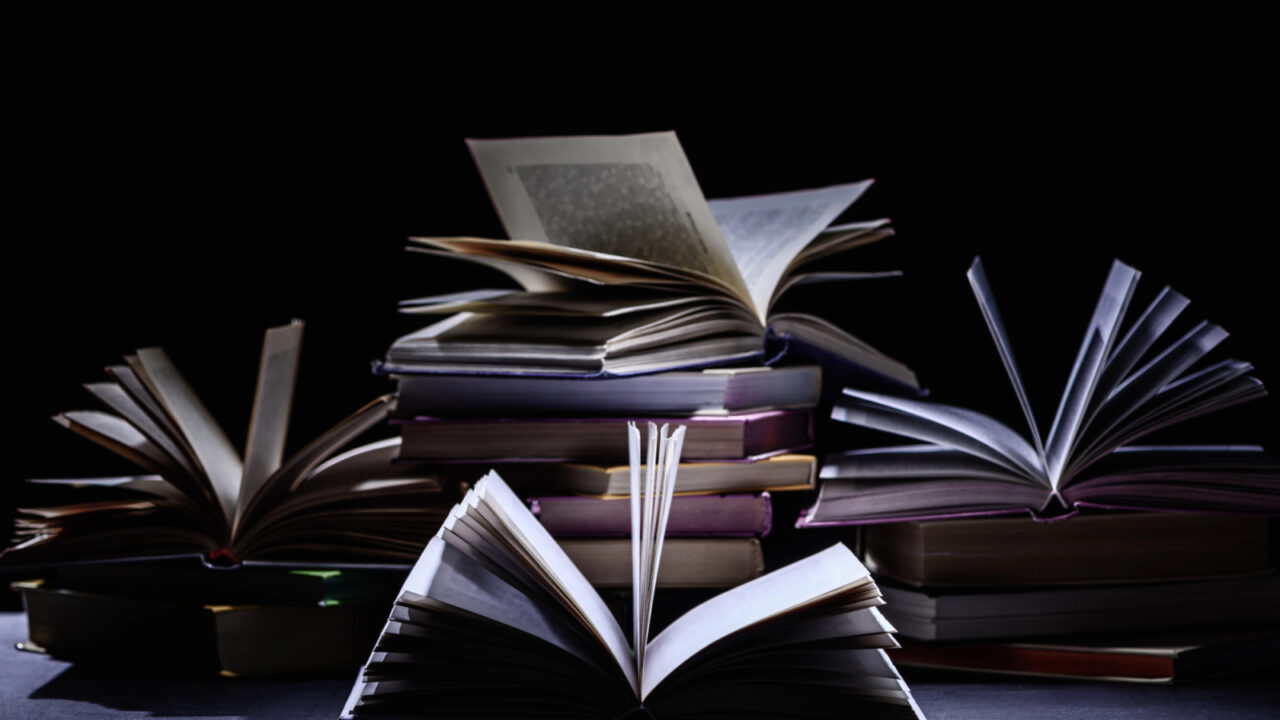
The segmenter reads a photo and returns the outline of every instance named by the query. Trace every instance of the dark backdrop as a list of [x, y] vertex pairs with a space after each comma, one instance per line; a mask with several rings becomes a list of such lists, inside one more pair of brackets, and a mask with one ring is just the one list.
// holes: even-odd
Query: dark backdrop
[[[1108, 265], [1116, 256], [1144, 271], [1144, 289], [1168, 283], [1192, 299], [1192, 311], [1232, 332], [1221, 354], [1251, 360], [1265, 383], [1280, 384], [1280, 358], [1275, 349], [1275, 113], [1266, 107], [1271, 79], [1248, 28], [1210, 26], [1211, 47], [1192, 18], [1173, 30], [1134, 23], [1113, 31], [1047, 34], [1045, 24], [1013, 39], [993, 29], [865, 20], [832, 37], [708, 49], [695, 37], [661, 38], [655, 62], [605, 41], [541, 51], [503, 42], [439, 45], [442, 36], [470, 30], [437, 25], [417, 44], [401, 38], [356, 47], [340, 31], [285, 47], [263, 36], [248, 45], [174, 37], [157, 48], [121, 43], [18, 79], [14, 222], [10, 227], [8, 383], [17, 390], [7, 426], [12, 450], [3, 483], [10, 490], [25, 477], [129, 473], [131, 467], [48, 421], [59, 410], [93, 406], [80, 384], [102, 378], [102, 367], [141, 346], [163, 345], [237, 443], [244, 442], [262, 330], [296, 316], [308, 320], [290, 444], [293, 449], [391, 385], [369, 370], [393, 338], [420, 325], [395, 314], [396, 299], [468, 287], [487, 278], [466, 267], [404, 253], [405, 237], [416, 234], [502, 235], [463, 138], [676, 130], [708, 197], [797, 189], [873, 177], [878, 181], [849, 217], [890, 216], [899, 234], [865, 253], [867, 269], [901, 268], [907, 277], [824, 294], [842, 325], [913, 366], [937, 399], [971, 405], [1019, 423], [1015, 403], [963, 277], [971, 258], [981, 253], [1011, 329], [1018, 359], [1041, 414], [1050, 416]], [[1252, 441], [1276, 447], [1277, 401], [1268, 399], [1197, 422], [1172, 436], [1196, 441]], [[503, 47], [501, 70], [485, 65], [494, 47]]]

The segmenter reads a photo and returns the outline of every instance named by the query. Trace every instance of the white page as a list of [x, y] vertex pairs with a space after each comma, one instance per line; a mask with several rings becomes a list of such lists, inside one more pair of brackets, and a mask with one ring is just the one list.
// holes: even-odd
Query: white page
[[698, 606], [675, 621], [650, 644], [647, 651], [646, 670], [641, 688], [641, 699], [683, 663], [711, 644], [751, 625], [812, 602], [836, 592], [871, 582], [867, 571], [847, 547], [837, 544], [825, 550], [725, 592]]
[[202, 467], [227, 522], [230, 523], [235, 514], [243, 468], [239, 455], [223, 431], [161, 348], [145, 348], [137, 351], [137, 357], [146, 375], [139, 378], [148, 386], [189, 443], [197, 461]]
[[617, 136], [583, 136], [467, 141], [508, 236], [679, 266], [715, 277], [750, 296], [674, 132]]
[[200, 474], [191, 464], [187, 454], [119, 384], [107, 382], [85, 384], [85, 388], [108, 407], [119, 414], [171, 458], [176, 466], [194, 479]]
[[1071, 372], [1046, 443], [1049, 476], [1053, 489], [1057, 489], [1079, 428], [1085, 419], [1084, 415], [1107, 359], [1116, 341], [1120, 325], [1141, 273], [1116, 259], [1110, 270]]
[[1006, 328], [998, 309], [980, 258], [975, 258], [967, 274], [982, 314], [1013, 387], [1027, 423], [1039, 458], [1039, 463], [1047, 474], [1048, 465], [1044, 442], [1036, 423], [1009, 341]]
[[783, 274], [793, 259], [859, 197], [873, 181], [866, 181], [811, 190], [714, 200], [708, 203], [736, 264], [750, 290], [752, 302], [763, 324], [766, 319], [769, 302]]
[[294, 319], [289, 325], [268, 329], [265, 334], [245, 451], [244, 466], [236, 511], [236, 525], [241, 521], [249, 503], [269, 476], [279, 468], [282, 462], [298, 367], [304, 324]]

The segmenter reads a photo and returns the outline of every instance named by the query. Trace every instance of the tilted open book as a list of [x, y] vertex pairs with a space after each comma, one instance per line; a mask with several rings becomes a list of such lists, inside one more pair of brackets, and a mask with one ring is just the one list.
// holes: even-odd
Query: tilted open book
[[465, 238], [413, 238], [418, 251], [468, 260], [508, 274], [522, 289], [487, 289], [405, 301], [404, 312], [450, 315], [446, 319], [394, 341], [383, 369], [394, 373], [439, 372], [592, 376], [627, 375], [757, 359], [765, 354], [766, 338], [778, 339], [770, 354], [792, 351], [867, 379], [915, 389], [916, 377], [908, 368], [811, 313], [770, 313], [779, 296], [795, 285], [897, 274], [835, 271], [815, 265], [818, 261], [892, 234], [887, 220], [832, 226], [833, 221], [867, 189], [869, 181], [814, 190], [706, 202], [674, 132], [624, 136], [471, 141], [470, 145], [496, 208], [512, 240]]
[[967, 274], [1030, 428], [1030, 441], [995, 419], [967, 409], [848, 389], [833, 411], [834, 419], [923, 440], [930, 444], [851, 451], [829, 457], [822, 471], [820, 497], [798, 524], [802, 526], [1029, 511], [1039, 516], [1059, 516], [1085, 506], [1138, 509], [1169, 509], [1280, 513], [1280, 463], [1257, 446], [1133, 446], [1128, 443], [1159, 428], [1267, 394], [1248, 363], [1227, 359], [1201, 367], [1196, 364], [1227, 335], [1220, 327], [1201, 321], [1183, 335], [1160, 346], [1165, 334], [1189, 301], [1166, 286], [1121, 335], [1122, 324], [1140, 272], [1118, 261], [1113, 264], [1076, 359], [1047, 438], [1041, 438], [981, 261], [976, 259]]
[[285, 460], [283, 454], [304, 324], [296, 322], [266, 332], [244, 460], [162, 349], [147, 347], [107, 370], [113, 381], [86, 385], [89, 391], [112, 412], [89, 410], [66, 412], [54, 417], [60, 424], [125, 457], [154, 474], [128, 477], [32, 481], [77, 486], [83, 499], [49, 507], [19, 508], [14, 546], [0, 555], [8, 562], [28, 564], [200, 554], [223, 563], [245, 559], [411, 563], [418, 556], [447, 505], [440, 481], [410, 466], [392, 465], [398, 444], [383, 440], [331, 457], [346, 444], [385, 419], [391, 396], [377, 398]]
[[683, 435], [681, 428], [660, 443], [651, 425], [642, 479], [639, 431], [630, 428], [633, 625], [628, 633], [619, 625], [605, 603], [520, 499], [492, 472], [479, 481], [452, 512], [407, 579], [385, 629], [351, 693], [343, 717], [404, 716], [445, 717], [673, 717], [920, 717], [912, 698], [883, 650], [896, 645], [879, 611], [879, 590], [850, 550], [840, 544], [726, 592], [689, 611], [649, 642], [649, 625], [666, 521]]

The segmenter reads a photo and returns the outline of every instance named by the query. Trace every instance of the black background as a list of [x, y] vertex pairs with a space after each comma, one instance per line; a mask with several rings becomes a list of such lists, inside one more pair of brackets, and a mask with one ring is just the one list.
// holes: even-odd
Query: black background
[[[983, 255], [1036, 408], [1050, 417], [1108, 266], [1117, 257], [1144, 271], [1143, 293], [1168, 283], [1192, 299], [1191, 314], [1218, 322], [1233, 334], [1218, 355], [1250, 360], [1263, 382], [1280, 383], [1280, 357], [1275, 350], [1275, 174], [1274, 56], [1258, 22], [1245, 18], [1055, 18], [765, 19], [749, 26], [667, 31], [683, 21], [653, 18], [619, 38], [616, 24], [547, 35], [535, 18], [518, 18], [501, 34], [477, 23], [329, 18], [166, 21], [172, 33], [145, 36], [99, 32], [95, 18], [79, 18], [72, 28], [40, 24], [10, 87], [10, 228], [8, 385], [18, 391], [7, 412], [10, 459], [1, 482], [10, 491], [25, 478], [124, 473], [133, 469], [48, 420], [55, 412], [94, 405], [81, 386], [136, 347], [163, 345], [237, 443], [244, 441], [263, 329], [298, 316], [308, 321], [290, 441], [294, 449], [391, 385], [369, 371], [391, 340], [421, 324], [396, 315], [397, 299], [469, 287], [488, 278], [467, 267], [404, 253], [408, 235], [502, 235], [463, 138], [676, 130], [707, 197], [722, 197], [877, 178], [849, 219], [891, 216], [898, 236], [867, 250], [858, 267], [905, 270], [907, 276], [824, 296], [842, 325], [915, 368], [935, 398], [994, 413], [1021, 428], [1013, 398], [963, 275], [974, 255]], [[1195, 441], [1261, 442], [1276, 453], [1277, 402], [1270, 398], [1199, 420], [1164, 437]]]

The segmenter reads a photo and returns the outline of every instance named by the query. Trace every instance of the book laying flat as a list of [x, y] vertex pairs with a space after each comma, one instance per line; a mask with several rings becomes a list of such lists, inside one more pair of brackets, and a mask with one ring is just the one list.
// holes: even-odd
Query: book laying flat
[[[681, 463], [675, 491], [676, 495], [768, 491], [772, 492], [813, 490], [814, 486], [816, 459], [813, 455], [781, 454], [748, 463], [736, 462], [711, 462]], [[625, 465], [604, 466], [572, 463], [512, 463], [493, 465], [501, 476], [525, 495], [547, 495], [555, 493], [569, 493], [610, 498], [629, 497], [630, 468]], [[457, 476], [456, 469], [449, 476]]]
[[[763, 537], [769, 533], [772, 521], [772, 502], [768, 492], [754, 494], [694, 495], [673, 498], [667, 528], [668, 537]], [[552, 536], [559, 538], [582, 537], [630, 537], [630, 506], [626, 497], [604, 499], [580, 496], [545, 496], [529, 498], [530, 509]]]
[[887, 603], [885, 614], [902, 636], [923, 641], [949, 641], [1084, 634], [1166, 628], [1203, 628], [1240, 623], [1271, 623], [1280, 620], [1280, 578], [1274, 574], [1244, 577], [1162, 583], [995, 590], [924, 590], [886, 585], [881, 588]]
[[[766, 569], [759, 539], [753, 537], [723, 538], [668, 537], [664, 544], [669, 553], [664, 559], [657, 580], [657, 588], [728, 588], [737, 586], [762, 575]], [[558, 544], [592, 585], [598, 588], [625, 588], [630, 586], [630, 538], [559, 538]]]
[[1166, 286], [1137, 318], [1124, 322], [1141, 273], [1119, 261], [1113, 262], [1048, 433], [1042, 440], [981, 260], [975, 260], [967, 275], [1030, 429], [1030, 441], [996, 419], [963, 408], [847, 388], [831, 414], [834, 419], [923, 441], [928, 444], [854, 450], [830, 456], [823, 467], [820, 496], [800, 521], [801, 527], [995, 514], [1030, 513], [1038, 517], [1067, 516], [1083, 508], [1207, 511], [1280, 514], [1280, 462], [1256, 445], [1188, 445], [1134, 446], [1131, 441], [1172, 424], [1267, 394], [1247, 363], [1228, 359], [1203, 365], [1199, 363], [1227, 334], [1218, 326], [1202, 321], [1174, 339], [1169, 331], [1189, 302]]
[[198, 554], [219, 562], [258, 561], [313, 561], [411, 564], [455, 497], [437, 476], [414, 467], [395, 464], [395, 448], [382, 440], [339, 453], [342, 448], [385, 419], [391, 396], [375, 399], [286, 459], [283, 453], [300, 351], [303, 323], [298, 321], [266, 332], [245, 453], [241, 456], [162, 348], [143, 348], [107, 370], [113, 381], [89, 384], [86, 388], [112, 412], [89, 410], [64, 412], [55, 421], [141, 466], [146, 474], [126, 477], [31, 480], [66, 500], [58, 504], [18, 508], [13, 544], [0, 554], [0, 561], [13, 566]]
[[1069, 522], [1037, 523], [1026, 517], [1002, 517], [892, 523], [868, 525], [863, 534], [866, 565], [881, 577], [916, 586], [1020, 586], [1078, 583], [1129, 583], [1143, 581], [1165, 581], [1267, 573], [1271, 571], [1267, 517], [1174, 512], [1168, 513], [1099, 513], [1078, 515]]
[[414, 251], [473, 262], [509, 275], [519, 289], [483, 289], [404, 301], [404, 312], [445, 316], [442, 320], [393, 342], [381, 370], [393, 373], [458, 373], [609, 377], [775, 359], [783, 355], [823, 359], [826, 370], [854, 378], [855, 383], [918, 391], [911, 369], [814, 314], [771, 312], [780, 297], [793, 287], [816, 283], [866, 281], [898, 273], [840, 271], [828, 264], [832, 257], [892, 234], [887, 220], [832, 224], [872, 184], [868, 181], [803, 191], [706, 202], [674, 132], [624, 136], [473, 140], [469, 144], [494, 205], [511, 240], [468, 238], [412, 238]]
[[385, 618], [386, 607], [383, 601], [302, 605], [257, 603], [241, 605], [217, 605], [188, 601], [165, 601], [137, 595], [119, 596], [47, 586], [36, 581], [13, 584], [22, 592], [29, 623], [29, 642], [19, 644], [20, 649], [46, 653], [65, 660], [132, 665], [196, 674], [251, 675], [302, 672], [357, 667], [363, 661]]
[[1172, 684], [1269, 667], [1280, 663], [1280, 626], [1231, 626], [1211, 630], [1167, 631], [1137, 634], [1131, 633], [1025, 642], [1002, 642], [926, 644], [903, 640], [901, 647], [888, 652], [898, 666], [956, 670], [992, 674], [1034, 676], [1157, 684]]
[[[627, 452], [625, 428], [629, 420], [625, 418], [441, 418], [420, 417], [398, 423], [401, 433], [400, 460], [417, 462], [451, 461], [495, 463], [518, 461], [555, 461], [626, 458]], [[652, 420], [661, 423], [682, 423], [688, 428], [683, 457], [687, 460], [752, 460], [810, 447], [813, 441], [812, 410], [776, 410], [720, 416], [695, 416]]]
[[721, 594], [695, 607], [650, 640], [657, 578], [669, 558], [663, 538], [683, 431], [679, 428], [669, 437], [650, 426], [644, 474], [640, 472], [640, 432], [630, 429], [629, 458], [634, 469], [632, 490], [631, 621], [628, 632], [617, 622], [608, 605], [515, 494], [493, 472], [480, 479], [450, 515], [407, 578], [384, 629], [351, 692], [342, 717], [672, 717], [704, 714], [731, 717], [922, 717], [883, 649], [896, 645], [878, 609], [879, 595], [869, 574], [847, 547], [835, 546]]
[[465, 375], [410, 374], [399, 376], [395, 414], [403, 416], [442, 416], [603, 415], [648, 416], [704, 414], [719, 415], [767, 409], [814, 407], [818, 402], [821, 383], [821, 367], [814, 365], [720, 368], [596, 380], [587, 383], [575, 378]]

